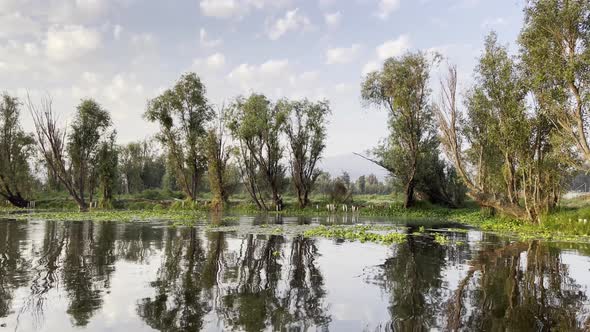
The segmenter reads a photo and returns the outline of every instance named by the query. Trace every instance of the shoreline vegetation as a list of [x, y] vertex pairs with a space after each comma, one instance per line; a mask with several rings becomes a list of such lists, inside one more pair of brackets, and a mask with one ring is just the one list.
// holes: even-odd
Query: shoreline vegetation
[[[170, 226], [193, 226], [206, 223], [208, 231], [228, 231], [237, 230], [243, 226], [236, 225], [237, 216], [252, 216], [315, 217], [326, 218], [320, 225], [309, 225], [301, 227], [269, 223], [267, 219], [261, 224], [250, 227], [248, 232], [278, 235], [300, 234], [309, 237], [337, 238], [389, 244], [402, 241], [408, 236], [436, 228], [437, 242], [445, 242], [445, 235], [438, 235], [438, 231], [451, 230], [456, 231], [460, 229], [454, 226], [468, 227], [509, 236], [522, 240], [537, 239], [568, 242], [590, 242], [590, 207], [586, 207], [585, 201], [588, 197], [566, 200], [558, 211], [542, 216], [540, 224], [536, 224], [500, 215], [493, 215], [484, 209], [480, 209], [474, 202], [467, 202], [463, 208], [452, 209], [422, 202], [409, 209], [404, 208], [402, 203], [393, 196], [377, 195], [362, 195], [356, 198], [356, 202], [348, 205], [348, 212], [340, 204], [335, 211], [329, 211], [326, 201], [314, 200], [307, 209], [298, 208], [295, 201], [290, 202], [288, 197], [284, 210], [262, 212], [244, 199], [230, 202], [221, 214], [212, 209], [209, 201], [157, 200], [140, 199], [130, 197], [117, 201], [116, 208], [96, 208], [86, 212], [77, 212], [75, 203], [68, 199], [49, 199], [37, 201], [36, 209], [25, 209], [6, 206], [0, 206], [0, 219], [68, 221], [110, 221], [133, 222], [160, 221], [170, 222]], [[355, 225], [359, 218], [390, 219], [377, 225]], [[356, 206], [358, 210], [352, 213], [352, 206]], [[405, 234], [399, 233], [400, 229], [404, 230]]]

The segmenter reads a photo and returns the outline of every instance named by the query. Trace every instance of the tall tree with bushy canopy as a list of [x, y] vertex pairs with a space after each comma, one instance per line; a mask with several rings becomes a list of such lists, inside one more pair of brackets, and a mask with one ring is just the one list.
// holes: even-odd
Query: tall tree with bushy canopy
[[206, 143], [208, 172], [209, 182], [212, 195], [212, 200], [211, 205], [213, 209], [218, 211], [222, 209], [224, 204], [228, 201], [230, 192], [228, 183], [229, 173], [228, 164], [231, 154], [231, 147], [227, 146], [225, 124], [226, 110], [223, 105], [217, 113], [217, 122], [215, 127], [209, 129]]
[[[281, 193], [282, 189], [282, 183], [285, 173], [285, 168], [281, 162], [284, 149], [281, 145], [281, 135], [287, 116], [286, 111], [275, 105], [262, 94], [253, 94], [246, 98], [238, 98], [232, 107], [228, 117], [228, 127], [233, 137], [237, 141], [239, 165], [246, 188], [257, 207], [264, 210], [280, 209], [282, 205]], [[269, 194], [273, 205], [268, 204], [267, 198]]]
[[415, 53], [407, 53], [399, 57], [387, 59], [380, 70], [368, 74], [364, 79], [361, 86], [361, 96], [366, 106], [375, 106], [387, 108], [389, 116], [388, 122], [390, 134], [387, 140], [373, 151], [376, 163], [388, 170], [403, 187], [405, 197], [404, 204], [406, 208], [415, 204], [415, 190], [418, 183], [418, 176], [420, 168], [424, 166], [424, 155], [433, 152], [428, 150], [433, 146], [432, 141], [436, 139], [433, 117], [433, 111], [430, 105], [430, 89], [428, 85], [432, 62], [424, 52]]
[[331, 112], [328, 101], [313, 102], [306, 100], [295, 101], [283, 100], [279, 102], [278, 107], [284, 110], [287, 116], [285, 126], [285, 131], [291, 157], [290, 164], [292, 179], [297, 195], [299, 206], [304, 209], [309, 203], [309, 195], [320, 173], [317, 165], [326, 147], [326, 131], [327, 117]]
[[33, 180], [29, 163], [30, 159], [34, 153], [34, 140], [33, 136], [24, 132], [20, 123], [20, 103], [18, 99], [5, 93], [0, 98], [0, 196], [16, 207], [26, 207], [29, 202], [27, 196], [30, 193]]
[[442, 86], [443, 97], [439, 107], [439, 117], [443, 143], [450, 159], [454, 161], [456, 169], [469, 189], [469, 194], [481, 205], [514, 217], [539, 222], [541, 216], [555, 207], [562, 192], [563, 181], [569, 172], [569, 163], [572, 157], [567, 144], [556, 137], [550, 114], [537, 103], [527, 103], [527, 98], [534, 89], [530, 83], [529, 78], [516, 59], [510, 56], [505, 46], [499, 44], [494, 32], [486, 37], [484, 50], [474, 73], [475, 84], [469, 89], [465, 99], [466, 113], [459, 112], [457, 102], [457, 71], [453, 66]]
[[45, 162], [63, 185], [82, 211], [87, 211], [97, 184], [99, 164], [98, 154], [101, 143], [108, 139], [112, 134], [111, 128], [112, 124], [110, 113], [93, 99], [84, 99], [78, 106], [69, 133], [59, 126], [57, 117], [52, 108], [52, 102], [50, 98], [46, 98], [36, 105], [29, 99], [27, 105], [33, 117], [35, 126], [38, 146]]
[[590, 162], [590, 145], [588, 135], [590, 104], [590, 1], [584, 0], [528, 0], [524, 11], [525, 22], [519, 39], [523, 66], [536, 103], [550, 116], [550, 120], [567, 140], [572, 142], [580, 156], [585, 160], [586, 170]]
[[181, 76], [174, 86], [148, 102], [147, 110], [144, 115], [147, 120], [159, 124], [160, 130], [157, 137], [166, 149], [170, 163], [174, 170], [177, 183], [182, 189], [188, 198], [195, 201], [197, 194], [197, 186], [206, 169], [206, 152], [205, 143], [207, 135], [207, 123], [213, 119], [213, 112], [206, 96], [206, 88], [198, 76], [194, 73], [189, 73]]

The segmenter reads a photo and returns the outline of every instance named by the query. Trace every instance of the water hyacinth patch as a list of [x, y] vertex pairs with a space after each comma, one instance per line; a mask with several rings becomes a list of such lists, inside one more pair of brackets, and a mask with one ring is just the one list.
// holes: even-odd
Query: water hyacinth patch
[[387, 226], [356, 225], [354, 226], [344, 226], [340, 225], [336, 226], [322, 226], [324, 225], [307, 230], [302, 234], [306, 237], [319, 237], [341, 239], [364, 242], [372, 242], [386, 244], [399, 243], [406, 240], [407, 235], [402, 233], [397, 232], [398, 228]]

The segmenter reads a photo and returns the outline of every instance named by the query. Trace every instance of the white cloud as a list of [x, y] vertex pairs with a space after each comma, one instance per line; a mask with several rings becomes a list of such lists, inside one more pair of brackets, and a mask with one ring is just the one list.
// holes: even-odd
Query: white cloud
[[370, 61], [364, 65], [362, 69], [362, 75], [364, 76], [370, 73], [370, 72], [377, 71], [379, 68], [379, 63], [376, 61]]
[[378, 46], [376, 50], [378, 55], [379, 59], [383, 60], [392, 57], [396, 57], [401, 55], [411, 47], [410, 38], [406, 35], [400, 35], [397, 39], [389, 40]]
[[98, 31], [77, 25], [68, 25], [64, 26], [53, 26], [48, 30], [45, 42], [46, 54], [50, 59], [57, 61], [64, 61], [79, 57], [99, 48], [101, 44], [101, 36]]
[[336, 0], [319, 0], [319, 6], [325, 8], [325, 7], [329, 7], [335, 4], [336, 2]]
[[131, 43], [137, 47], [143, 48], [148, 47], [153, 47], [156, 42], [155, 36], [149, 33], [141, 33], [137, 34], [133, 34], [131, 37]]
[[113, 28], [113, 36], [115, 40], [120, 40], [123, 31], [123, 27], [120, 25], [115, 25]]
[[84, 11], [97, 14], [98, 13], [102, 12], [106, 9], [108, 1], [104, 0], [75, 0], [75, 4], [77, 8]]
[[325, 92], [320, 81], [320, 72], [312, 70], [300, 71], [295, 69], [286, 59], [269, 60], [259, 65], [243, 63], [237, 66], [227, 75], [226, 85], [230, 88], [234, 87], [237, 88], [236, 93], [248, 94], [253, 92], [262, 93], [273, 99], [281, 98], [285, 97], [290, 98], [307, 98], [313, 100], [322, 99], [326, 97]]
[[354, 88], [351, 84], [345, 83], [338, 83], [340, 84], [336, 84], [333, 89], [335, 93], [340, 94], [349, 94], [354, 92]]
[[291, 0], [241, 0], [244, 2], [248, 5], [249, 5], [258, 9], [264, 9], [262, 8], [270, 7], [281, 8], [291, 4]]
[[339, 11], [332, 13], [328, 13], [324, 14], [324, 19], [327, 26], [331, 27], [335, 27], [339, 25], [342, 19], [342, 15], [340, 11]]
[[200, 45], [207, 48], [212, 48], [218, 46], [222, 44], [222, 40], [220, 39], [209, 39], [206, 30], [203, 28], [201, 28], [199, 34]]
[[23, 47], [25, 54], [32, 57], [37, 56], [39, 53], [39, 49], [36, 43], [28, 42], [23, 44]]
[[269, 60], [260, 65], [252, 65], [244, 63], [239, 65], [230, 72], [227, 77], [230, 82], [239, 86], [243, 92], [248, 92], [252, 91], [261, 92], [272, 90], [282, 84], [277, 84], [277, 81], [283, 81], [285, 77], [289, 77], [289, 62], [285, 59], [280, 60]]
[[193, 62], [193, 67], [199, 70], [207, 69], [210, 70], [217, 70], [222, 68], [225, 64], [225, 56], [220, 53], [216, 53], [211, 55], [204, 59], [195, 59]]
[[130, 75], [120, 73], [115, 75], [111, 81], [105, 86], [103, 94], [112, 102], [117, 102], [125, 98], [131, 94], [141, 94], [144, 89], [142, 85], [136, 82], [134, 75]]
[[21, 73], [26, 71], [30, 68], [26, 65], [21, 63], [9, 63], [2, 61], [0, 61], [0, 72], [5, 73]]
[[382, 19], [387, 19], [390, 15], [393, 12], [397, 10], [400, 6], [401, 0], [379, 0], [377, 16]]
[[481, 25], [481, 27], [485, 29], [489, 29], [493, 27], [498, 26], [506, 25], [507, 23], [505, 19], [501, 17], [497, 17], [499, 18], [488, 18], [483, 21]]
[[308, 28], [311, 24], [311, 23], [308, 17], [300, 13], [297, 7], [296, 9], [286, 12], [285, 16], [276, 20], [275, 22], [271, 24], [267, 31], [268, 37], [272, 40], [277, 40], [286, 33], [290, 31], [295, 31]]
[[12, 38], [24, 36], [34, 35], [40, 32], [40, 26], [34, 20], [29, 17], [23, 15], [19, 12], [13, 12], [4, 14], [0, 13], [0, 38]]
[[356, 57], [360, 48], [360, 44], [354, 44], [350, 47], [346, 48], [336, 48], [328, 49], [326, 53], [326, 64], [346, 64], [352, 62]]
[[83, 81], [89, 84], [94, 85], [99, 81], [99, 77], [97, 73], [91, 72], [83, 72], [82, 77]]
[[6, 13], [15, 10], [27, 2], [29, 1], [27, 0], [4, 0], [0, 1], [0, 12]]
[[207, 58], [206, 62], [209, 67], [215, 69], [222, 68], [225, 64], [225, 57], [223, 54], [219, 53], [215, 53]]
[[273, 76], [277, 75], [285, 71], [289, 65], [288, 60], [284, 59], [282, 60], [270, 60], [264, 63], [260, 66], [260, 72], [266, 75]]
[[290, 0], [201, 0], [199, 4], [202, 14], [206, 16], [228, 19], [229, 18], [240, 18], [245, 16], [253, 9], [257, 9], [259, 10], [269, 6], [280, 8], [290, 3]]
[[237, 0], [201, 0], [200, 3], [200, 8], [202, 12], [205, 16], [208, 16], [220, 18], [227, 18], [235, 16], [242, 16], [245, 12], [247, 8], [245, 6], [241, 6]]
[[47, 17], [50, 22], [64, 24], [83, 23], [81, 22], [87, 23], [90, 21], [95, 21], [108, 11], [111, 4], [120, 4], [126, 1], [100, 0], [46, 0], [42, 2], [34, 3], [34, 10], [43, 12]]
[[[26, 71], [33, 71], [40, 67], [47, 70], [51, 67], [43, 64], [42, 65], [41, 57], [38, 57], [39, 53], [39, 45], [33, 42], [23, 42], [15, 40], [9, 40], [4, 43], [0, 43], [0, 62], [2, 62], [1, 70], [5, 73], [20, 73]], [[15, 79], [20, 79], [33, 80], [33, 75], [28, 75], [24, 76], [20, 75], [12, 78], [4, 77], [6, 87], [13, 86], [15, 83]]]

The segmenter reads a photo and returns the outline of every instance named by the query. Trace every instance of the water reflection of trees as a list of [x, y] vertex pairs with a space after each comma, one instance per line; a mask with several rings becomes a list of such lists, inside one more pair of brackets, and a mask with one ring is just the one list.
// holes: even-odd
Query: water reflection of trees
[[448, 330], [486, 330], [547, 331], [551, 330], [564, 331], [582, 331], [590, 328], [590, 320], [584, 322], [583, 317], [589, 314], [584, 308], [587, 297], [581, 288], [569, 274], [568, 268], [563, 262], [559, 249], [537, 241], [527, 243], [521, 242], [510, 243], [498, 248], [485, 248], [474, 259], [466, 277], [460, 281], [457, 289], [448, 303]]
[[[396, 246], [392, 250], [392, 255], [381, 268], [374, 280], [389, 294], [391, 322], [379, 328], [390, 331], [420, 331], [440, 327], [454, 331], [496, 331], [501, 330], [524, 331], [582, 331], [590, 329], [590, 314], [584, 305], [588, 301], [586, 293], [569, 274], [568, 268], [562, 261], [561, 251], [556, 247], [538, 241], [526, 242], [502, 242], [495, 235], [485, 235], [481, 245], [475, 253], [467, 246], [448, 245], [441, 246], [428, 237], [409, 237], [407, 242]], [[471, 256], [469, 268], [452, 291], [447, 290], [446, 269], [452, 265], [464, 263]], [[465, 241], [459, 233], [457, 240]]]
[[381, 328], [388, 331], [419, 331], [432, 329], [437, 326], [437, 314], [440, 310], [443, 300], [442, 288], [443, 278], [442, 274], [446, 257], [444, 248], [436, 243], [430, 238], [409, 236], [407, 241], [393, 247], [391, 257], [387, 259], [375, 281], [383, 287], [386, 292], [390, 294], [390, 304], [389, 309], [391, 317], [391, 321]]
[[210, 310], [207, 299], [202, 291], [201, 279], [205, 257], [201, 240], [198, 236], [196, 229], [190, 228], [176, 231], [172, 229], [167, 232], [163, 260], [156, 280], [150, 284], [154, 288], [156, 295], [152, 298], [145, 298], [139, 302], [137, 310], [140, 317], [151, 327], [158, 330], [175, 331], [197, 331], [202, 328], [204, 315]]
[[[29, 224], [21, 222], [1, 222], [0, 227], [0, 317], [5, 317], [14, 311], [14, 294], [18, 288], [30, 287], [30, 293], [19, 312], [30, 311], [35, 317], [41, 317], [50, 291], [57, 289], [65, 295], [64, 300], [73, 324], [85, 327], [102, 306], [104, 296], [110, 289], [116, 262], [121, 260], [145, 264], [158, 264], [157, 274], [150, 286], [154, 295], [138, 301], [136, 311], [147, 324], [155, 329], [173, 331], [202, 329], [207, 324], [215, 324], [219, 329], [255, 331], [266, 329], [303, 331], [315, 327], [326, 328], [331, 319], [326, 301], [324, 280], [318, 264], [319, 253], [315, 240], [298, 237], [289, 238], [273, 235], [247, 235], [239, 239], [226, 233], [214, 232], [203, 233], [193, 228], [160, 228], [148, 224], [94, 223], [90, 222]], [[390, 296], [389, 308], [391, 320], [381, 328], [388, 330], [423, 330], [439, 327], [449, 330], [589, 330], [590, 326], [586, 292], [572, 279], [558, 247], [540, 242], [503, 242], [493, 235], [484, 235], [481, 243], [468, 245], [439, 245], [430, 237], [410, 237], [407, 242], [393, 247], [391, 256], [380, 269], [376, 281]], [[469, 266], [452, 290], [448, 290], [447, 273], [468, 260]], [[453, 240], [468, 242], [464, 233], [458, 233]], [[37, 239], [38, 229], [43, 236]]]
[[48, 222], [35, 226], [43, 235], [40, 242], [27, 240], [29, 224], [16, 222], [1, 222], [0, 228], [0, 317], [7, 316], [13, 309], [13, 294], [17, 288], [31, 287], [18, 315], [28, 312], [41, 322], [50, 292], [60, 288], [65, 295], [67, 310], [74, 325], [86, 326], [103, 304], [103, 298], [110, 288], [116, 261], [123, 260], [145, 264], [151, 261], [160, 264], [156, 278], [151, 284], [156, 295], [140, 300], [137, 305], [137, 312], [148, 325], [158, 330], [198, 330], [204, 326], [208, 314], [217, 315], [220, 325], [227, 329], [246, 330], [260, 330], [272, 325], [276, 329], [294, 328], [304, 330], [311, 326], [325, 326], [330, 320], [324, 300], [325, 295], [324, 282], [317, 263], [318, 251], [314, 241], [299, 237], [288, 240], [281, 236], [249, 235], [240, 240], [234, 238], [230, 247], [225, 233], [203, 233], [193, 228], [159, 228], [151, 226], [114, 223], [70, 222]]
[[12, 304], [14, 291], [18, 288], [26, 285], [29, 281], [28, 271], [30, 270], [31, 265], [29, 260], [23, 256], [24, 249], [22, 243], [27, 237], [26, 229], [23, 224], [15, 221], [5, 221], [0, 224], [0, 317], [6, 317], [12, 310]]
[[[69, 223], [49, 222], [43, 222], [43, 240], [39, 249], [34, 246], [30, 252], [18, 247], [26, 234], [25, 229], [31, 226], [21, 222], [22, 227], [14, 228], [18, 223], [4, 222], [0, 224], [0, 236], [6, 234], [5, 241], [0, 241], [0, 254], [4, 257], [9, 257], [9, 267], [0, 257], [0, 292], [12, 286], [9, 280], [4, 280], [4, 275], [19, 281], [19, 286], [30, 284], [30, 292], [18, 314], [29, 312], [38, 321], [42, 320], [48, 293], [62, 286], [67, 296], [67, 312], [75, 325], [85, 326], [98, 309], [102, 307], [104, 293], [109, 290], [115, 262], [119, 259], [139, 258], [146, 249], [145, 246], [116, 245], [119, 236], [117, 223], [67, 222]], [[140, 229], [146, 226], [132, 226], [140, 236], [139, 243], [153, 243]], [[10, 300], [11, 296], [2, 294], [0, 298], [0, 305]], [[14, 259], [19, 259], [21, 267], [11, 263]], [[157, 237], [157, 232], [147, 232], [150, 236]], [[4, 265], [11, 269], [3, 269]], [[11, 307], [8, 303], [7, 310]]]
[[[290, 241], [281, 236], [246, 235], [237, 248], [228, 248], [226, 234], [217, 232], [207, 233], [206, 244], [202, 245], [198, 237], [191, 237], [189, 230], [181, 230], [179, 238], [169, 238], [165, 245], [165, 256], [156, 280], [152, 284], [156, 292], [156, 296], [141, 300], [138, 304], [138, 313], [152, 328], [168, 330], [195, 330], [203, 327], [204, 317], [209, 313], [215, 314], [219, 319], [217, 323], [227, 329], [258, 331], [270, 326], [277, 330], [295, 327], [304, 330], [311, 326], [322, 326], [330, 322], [326, 307], [323, 303], [325, 292], [322, 277], [316, 262], [318, 252], [313, 240], [297, 237]], [[192, 238], [185, 253], [178, 244], [179, 239]], [[186, 254], [192, 250], [200, 253], [197, 258]]]

